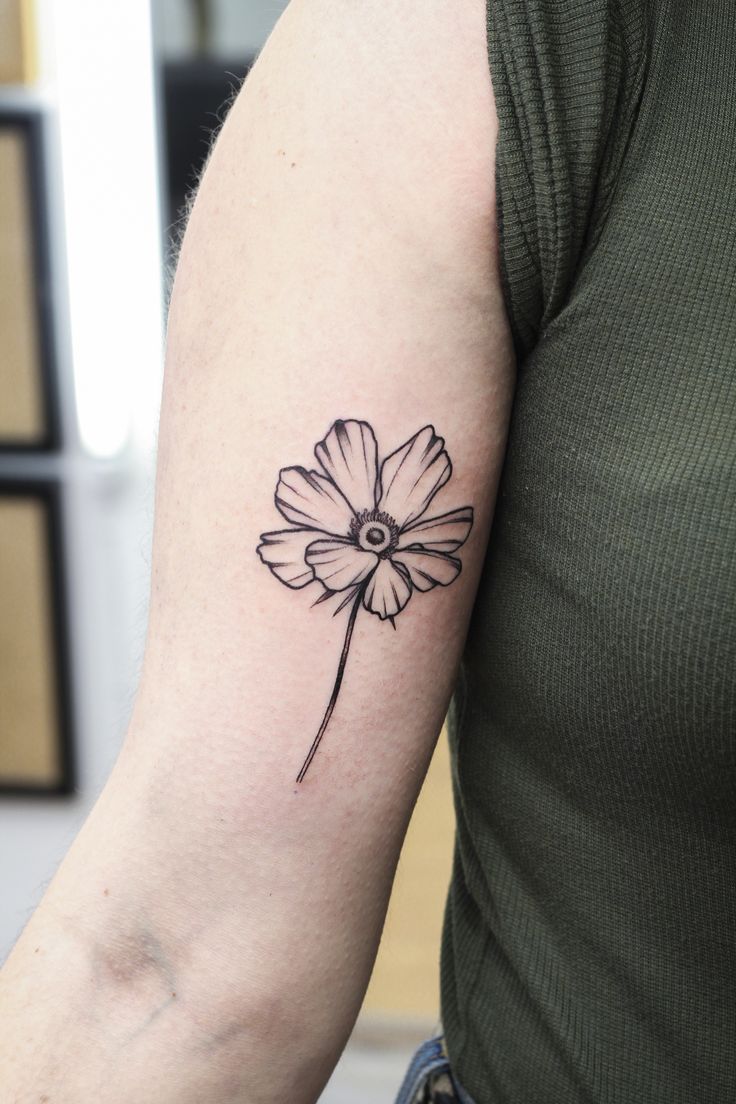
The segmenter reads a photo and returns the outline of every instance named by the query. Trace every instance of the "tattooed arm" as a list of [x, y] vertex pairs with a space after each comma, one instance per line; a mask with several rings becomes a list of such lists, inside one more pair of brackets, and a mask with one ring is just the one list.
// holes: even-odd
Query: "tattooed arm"
[[487, 70], [483, 0], [351, 4], [296, 0], [284, 15], [229, 116], [208, 167], [186, 234], [171, 307], [159, 460], [150, 625], [142, 680], [123, 753], [109, 783], [6, 969], [3, 1077], [9, 1100], [72, 1104], [314, 1101], [345, 1043], [370, 974], [400, 843], [448, 702], [481, 569], [505, 438], [513, 373], [497, 274], [493, 182], [494, 109]]

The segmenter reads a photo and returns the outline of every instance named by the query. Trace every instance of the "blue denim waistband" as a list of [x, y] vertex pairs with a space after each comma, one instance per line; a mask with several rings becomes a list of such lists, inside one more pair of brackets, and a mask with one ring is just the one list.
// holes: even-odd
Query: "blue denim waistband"
[[444, 1037], [440, 1034], [425, 1041], [418, 1047], [413, 1056], [396, 1099], [396, 1104], [411, 1104], [426, 1078], [434, 1072], [448, 1072], [460, 1104], [474, 1104], [472, 1099], [459, 1083], [452, 1070], [446, 1050]]

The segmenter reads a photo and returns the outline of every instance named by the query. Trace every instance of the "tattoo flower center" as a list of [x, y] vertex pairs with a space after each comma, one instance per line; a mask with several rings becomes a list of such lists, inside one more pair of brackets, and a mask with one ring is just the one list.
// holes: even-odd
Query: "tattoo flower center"
[[427, 509], [437, 493], [451, 479], [452, 467], [442, 439], [429, 424], [379, 463], [376, 436], [367, 421], [336, 421], [314, 451], [320, 470], [291, 467], [280, 470], [274, 504], [291, 528], [263, 534], [256, 552], [280, 582], [296, 590], [315, 583], [322, 589], [314, 604], [339, 596], [334, 615], [350, 605], [347, 628], [334, 686], [323, 720], [296, 780], [302, 782], [332, 715], [340, 689], [356, 618], [361, 607], [395, 627], [395, 619], [415, 592], [450, 585], [461, 572], [461, 562], [454, 554], [466, 540], [473, 525], [473, 510], [469, 505], [428, 518]]
[[382, 557], [388, 556], [397, 546], [399, 534], [399, 529], [394, 519], [388, 513], [374, 509], [370, 511], [364, 510], [353, 518], [350, 528], [350, 535], [362, 549], [374, 552]]

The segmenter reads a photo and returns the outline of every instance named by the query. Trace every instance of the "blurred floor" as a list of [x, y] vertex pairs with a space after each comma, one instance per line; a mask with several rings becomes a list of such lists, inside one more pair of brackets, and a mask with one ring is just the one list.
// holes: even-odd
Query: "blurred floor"
[[393, 1047], [378, 1046], [352, 1041], [346, 1049], [335, 1071], [320, 1100], [320, 1104], [393, 1104], [414, 1049], [410, 1044]]

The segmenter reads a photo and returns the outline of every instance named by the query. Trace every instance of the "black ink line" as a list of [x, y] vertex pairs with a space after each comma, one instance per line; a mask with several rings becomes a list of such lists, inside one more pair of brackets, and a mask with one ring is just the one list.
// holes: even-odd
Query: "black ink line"
[[296, 779], [297, 784], [302, 782], [312, 761], [328, 725], [336, 704], [341, 686], [356, 618], [364, 595], [365, 585], [361, 585], [358, 591], [350, 613], [344, 642], [332, 694], [320, 727]]

